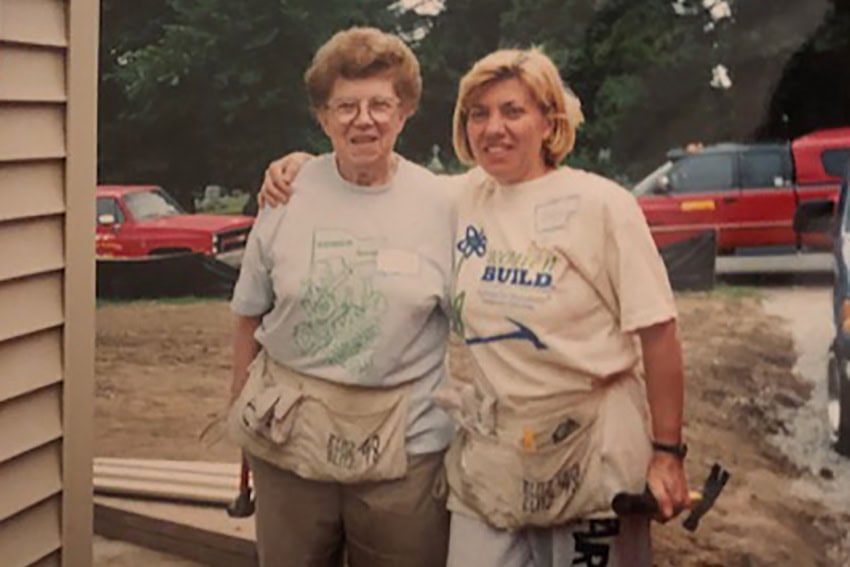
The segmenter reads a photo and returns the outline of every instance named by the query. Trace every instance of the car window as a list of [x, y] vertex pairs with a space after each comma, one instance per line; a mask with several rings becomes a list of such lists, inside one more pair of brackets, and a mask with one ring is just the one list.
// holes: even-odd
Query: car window
[[751, 151], [741, 154], [740, 167], [741, 187], [745, 189], [770, 188], [778, 188], [787, 187], [791, 184], [789, 163], [781, 151]]
[[97, 219], [100, 219], [101, 215], [108, 214], [113, 215], [116, 223], [124, 223], [124, 216], [115, 198], [109, 197], [99, 197], [97, 200]]
[[850, 233], [850, 207], [848, 207], [848, 192], [850, 192], [850, 163], [847, 163], [844, 169], [842, 183], [839, 192], [838, 204], [836, 205], [839, 217], [842, 219], [840, 226], [841, 232], [845, 233]]
[[677, 162], [670, 175], [672, 189], [676, 193], [690, 193], [709, 192], [727, 190], [734, 188], [734, 165], [733, 160], [734, 154], [718, 154], [714, 155], [702, 155], [683, 158]]
[[840, 231], [846, 234], [850, 232], [850, 207], [848, 207], [848, 197], [847, 193], [848, 189], [848, 181], [845, 180], [842, 187], [837, 205], [838, 215], [841, 220]]
[[829, 176], [840, 177], [844, 175], [850, 160], [850, 148], [842, 148], [840, 149], [832, 149], [824, 151], [821, 155], [821, 159], [824, 169]]
[[658, 187], [658, 182], [660, 178], [668, 173], [673, 166], [672, 162], [667, 161], [660, 166], [633, 187], [633, 192], [635, 196], [641, 196], [653, 193]]
[[178, 215], [184, 213], [177, 203], [163, 192], [158, 190], [151, 190], [141, 192], [129, 193], [125, 196], [124, 201], [131, 214], [134, 219], [139, 220], [164, 217]]

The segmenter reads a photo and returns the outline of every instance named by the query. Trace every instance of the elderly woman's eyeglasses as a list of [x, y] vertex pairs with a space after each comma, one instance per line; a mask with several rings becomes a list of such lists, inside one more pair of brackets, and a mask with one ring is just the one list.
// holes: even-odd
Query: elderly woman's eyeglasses
[[327, 108], [336, 120], [343, 124], [347, 124], [353, 122], [361, 112], [364, 102], [366, 105], [366, 111], [371, 119], [377, 123], [385, 123], [390, 121], [399, 105], [399, 99], [380, 97], [373, 97], [369, 99], [343, 99], [332, 101], [327, 104]]

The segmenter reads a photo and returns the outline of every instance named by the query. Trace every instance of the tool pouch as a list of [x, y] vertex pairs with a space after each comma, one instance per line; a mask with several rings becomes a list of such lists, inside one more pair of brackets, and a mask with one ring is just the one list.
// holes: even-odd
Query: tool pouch
[[368, 388], [343, 385], [297, 373], [275, 362], [263, 350], [250, 366], [248, 382], [229, 413], [229, 429], [234, 440], [250, 453], [307, 479], [345, 483], [389, 480], [403, 477], [408, 469], [405, 442], [410, 384], [386, 388]]
[[[601, 469], [600, 428], [596, 427], [602, 395], [592, 391], [533, 404], [525, 414], [500, 411], [481, 373], [468, 371], [469, 381], [453, 381], [434, 397], [461, 427], [446, 456], [447, 478], [450, 490], [450, 509], [474, 513], [493, 526], [502, 529], [516, 529], [529, 526], [547, 527], [562, 524], [611, 506], [599, 478]], [[468, 369], [474, 368], [475, 360], [462, 360], [469, 347], [457, 345], [453, 352], [457, 363]]]

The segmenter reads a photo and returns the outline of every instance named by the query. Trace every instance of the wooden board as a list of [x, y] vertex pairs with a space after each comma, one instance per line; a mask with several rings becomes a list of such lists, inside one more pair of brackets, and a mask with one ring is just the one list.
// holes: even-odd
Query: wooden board
[[254, 518], [238, 519], [229, 518], [223, 509], [183, 504], [134, 500], [113, 497], [95, 496], [94, 525], [95, 533], [108, 538], [117, 539], [175, 555], [215, 567], [257, 567], [255, 544]]
[[117, 495], [166, 501], [202, 503], [212, 505], [225, 506], [232, 502], [238, 494], [239, 472], [239, 465], [231, 463], [219, 463], [133, 459], [115, 459], [99, 458], [94, 461], [93, 472], [94, 490], [96, 494]]
[[96, 465], [93, 471], [95, 479], [113, 479], [140, 480], [176, 484], [221, 488], [227, 490], [235, 490], [238, 485], [239, 476], [230, 474], [207, 474], [202, 472], [147, 469], [139, 469], [127, 467]]
[[150, 459], [111, 458], [105, 457], [98, 457], [94, 459], [95, 472], [100, 468], [108, 469], [121, 468], [140, 470], [147, 470], [196, 473], [208, 475], [219, 475], [231, 478], [238, 478], [241, 466], [237, 463], [228, 463], [197, 461], [186, 461]]
[[185, 484], [160, 480], [113, 478], [103, 478], [95, 476], [93, 480], [95, 494], [112, 495], [117, 495], [163, 501], [182, 502], [193, 502], [217, 506], [221, 508], [225, 507], [236, 498], [238, 491], [237, 486], [225, 487], [212, 487], [193, 484]]

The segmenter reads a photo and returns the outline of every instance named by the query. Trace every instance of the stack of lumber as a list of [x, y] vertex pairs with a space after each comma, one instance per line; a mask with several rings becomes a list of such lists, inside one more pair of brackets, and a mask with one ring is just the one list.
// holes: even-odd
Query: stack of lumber
[[95, 533], [108, 538], [122, 540], [182, 557], [212, 567], [256, 567], [254, 517], [239, 519], [229, 517], [223, 508], [238, 495], [239, 464], [137, 459], [96, 458], [94, 465], [94, 482], [95, 488], [94, 525]]
[[234, 500], [238, 493], [239, 473], [239, 464], [141, 459], [96, 458], [94, 462], [93, 478], [95, 494], [131, 497], [180, 502], [191, 502], [224, 507]]

